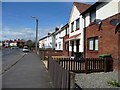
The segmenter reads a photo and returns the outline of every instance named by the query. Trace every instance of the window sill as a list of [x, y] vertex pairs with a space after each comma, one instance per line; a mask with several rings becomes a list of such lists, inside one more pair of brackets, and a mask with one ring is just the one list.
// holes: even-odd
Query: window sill
[[79, 29], [78, 27], [75, 31], [79, 30]]
[[87, 52], [92, 53], [98, 53], [98, 51], [92, 50], [87, 50]]
[[70, 35], [68, 34], [64, 35], [66, 36]]
[[73, 30], [72, 30], [71, 33], [75, 31]]
[[90, 26], [95, 25], [95, 24], [96, 23], [92, 22], [88, 25]]

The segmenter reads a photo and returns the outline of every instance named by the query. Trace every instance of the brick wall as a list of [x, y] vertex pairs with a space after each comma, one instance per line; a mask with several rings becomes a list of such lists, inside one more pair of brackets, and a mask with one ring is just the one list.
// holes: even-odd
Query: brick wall
[[[113, 59], [114, 59], [114, 63], [112, 64], [115, 66], [113, 66], [115, 70], [118, 70], [118, 58], [120, 58], [120, 32], [116, 34], [115, 33], [115, 29], [116, 27], [111, 25], [109, 22], [111, 19], [116, 18], [120, 19], [120, 13], [116, 15], [115, 15], [104, 20], [102, 22], [101, 30], [98, 30], [98, 25], [94, 24], [86, 28], [86, 44], [87, 44], [86, 47], [86, 57], [96, 58], [99, 57], [100, 54], [111, 54]], [[97, 51], [89, 51], [88, 48], [88, 41], [87, 39], [90, 37], [96, 37], [94, 36], [98, 36], [98, 46], [99, 50]]]
[[48, 55], [53, 56], [63, 56], [63, 51], [59, 50], [46, 49], [40, 49], [39, 51], [40, 53], [44, 53], [45, 56], [50, 56]]
[[65, 48], [65, 43], [68, 42], [69, 44], [69, 41], [65, 41], [69, 38], [69, 35], [65, 35], [63, 38], [63, 55], [65, 56], [69, 56], [69, 48], [67, 51]]

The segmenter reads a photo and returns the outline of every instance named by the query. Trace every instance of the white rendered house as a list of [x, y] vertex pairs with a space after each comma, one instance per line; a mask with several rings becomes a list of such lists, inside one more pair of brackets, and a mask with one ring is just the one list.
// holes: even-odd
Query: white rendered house
[[63, 50], [63, 38], [65, 35], [65, 31], [64, 30], [60, 28], [60, 29], [55, 32], [55, 50]]
[[69, 40], [68, 38], [69, 42], [69, 51], [70, 55], [69, 53], [70, 56], [74, 56], [74, 53], [77, 52], [83, 52], [84, 50], [84, 39], [83, 36], [84, 38], [83, 32], [84, 28], [83, 30], [84, 24], [84, 20], [82, 16], [81, 14], [80, 16], [81, 12], [82, 12], [88, 8], [88, 7], [92, 5], [80, 3], [76, 2], [74, 2], [72, 7], [71, 14], [70, 15], [68, 25], [69, 23]]

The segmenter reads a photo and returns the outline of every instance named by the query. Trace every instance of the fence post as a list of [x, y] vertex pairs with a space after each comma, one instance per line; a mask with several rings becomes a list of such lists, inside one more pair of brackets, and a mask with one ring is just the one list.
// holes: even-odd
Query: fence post
[[49, 62], [50, 56], [48, 56], [47, 65], [47, 69], [49, 69]]
[[87, 75], [88, 71], [88, 61], [86, 57], [85, 62], [85, 72]]
[[43, 52], [43, 60], [45, 60], [45, 49]]
[[48, 55], [47, 65], [47, 69], [49, 69], [49, 61], [50, 61], [52, 57]]
[[69, 79], [70, 83], [70, 90], [74, 90], [75, 86], [75, 73], [73, 72], [69, 72], [69, 77], [70, 81]]
[[107, 60], [108, 59], [104, 58], [104, 72], [107, 72]]

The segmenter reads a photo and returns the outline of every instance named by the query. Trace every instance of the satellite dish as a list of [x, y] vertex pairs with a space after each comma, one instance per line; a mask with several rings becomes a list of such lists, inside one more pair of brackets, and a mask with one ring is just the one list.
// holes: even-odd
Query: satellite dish
[[98, 19], [95, 19], [94, 22], [95, 24], [99, 25], [98, 31], [99, 30], [101, 30], [102, 20]]
[[117, 26], [120, 22], [120, 20], [118, 19], [112, 19], [111, 21], [110, 19], [110, 24], [114, 26]]
[[120, 32], [120, 23], [116, 26], [115, 33], [116, 34], [119, 30]]
[[100, 25], [102, 21], [103, 20], [97, 19], [96, 20], [95, 18], [94, 23]]

